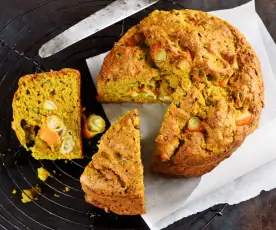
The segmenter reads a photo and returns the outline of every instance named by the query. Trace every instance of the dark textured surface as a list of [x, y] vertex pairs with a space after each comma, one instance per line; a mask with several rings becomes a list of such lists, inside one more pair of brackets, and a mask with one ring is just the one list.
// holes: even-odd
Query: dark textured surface
[[[0, 228], [7, 229], [24, 229], [28, 227], [34, 229], [148, 229], [140, 216], [132, 217], [121, 217], [106, 213], [87, 204], [83, 201], [83, 194], [80, 188], [78, 178], [90, 158], [67, 163], [59, 162], [35, 161], [24, 151], [15, 148], [18, 143], [10, 127], [11, 115], [11, 101], [13, 94], [17, 87], [18, 78], [22, 75], [33, 72], [37, 69], [33, 64], [5, 46], [0, 46], [0, 183]], [[231, 8], [247, 2], [249, 0], [171, 0], [163, 1], [141, 12], [94, 35], [72, 46], [58, 54], [46, 60], [42, 60], [36, 55], [40, 46], [51, 38], [83, 18], [100, 9], [112, 1], [98, 0], [12, 0], [0, 2], [0, 40], [4, 40], [8, 45], [33, 58], [48, 69], [58, 69], [62, 67], [74, 67], [81, 70], [83, 87], [82, 92], [83, 105], [91, 112], [102, 113], [101, 105], [95, 99], [96, 92], [85, 64], [85, 58], [99, 54], [110, 49], [123, 32], [136, 23], [154, 9], [174, 9], [185, 8], [200, 9], [206, 11], [225, 8]], [[204, 229], [213, 230], [243, 230], [276, 229], [276, 190], [265, 192], [255, 198], [237, 205], [225, 207], [223, 216], [219, 217]], [[167, 228], [175, 230], [199, 230], [216, 216], [214, 211], [222, 209], [223, 205], [218, 206], [179, 221]], [[256, 0], [257, 9], [276, 42], [276, 0]], [[38, 182], [42, 189], [42, 194], [37, 201], [29, 204], [22, 204], [20, 200], [20, 189], [29, 188]], [[35, 169], [42, 165], [53, 173], [53, 169], [57, 172], [45, 183], [38, 181]], [[91, 157], [96, 139], [92, 145], [84, 144], [86, 157]], [[63, 191], [65, 186], [71, 187], [71, 191], [67, 193]], [[12, 195], [12, 189], [17, 188], [17, 194]], [[60, 198], [53, 197], [55, 193], [60, 194]], [[6, 150], [14, 148], [11, 152]]]

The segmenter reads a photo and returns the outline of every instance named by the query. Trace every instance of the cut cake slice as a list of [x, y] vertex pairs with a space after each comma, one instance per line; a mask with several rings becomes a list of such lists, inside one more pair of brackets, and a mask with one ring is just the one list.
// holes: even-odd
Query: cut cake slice
[[13, 119], [12, 126], [22, 146], [32, 151], [32, 156], [36, 159], [46, 159], [50, 160], [82, 158], [81, 122], [80, 76], [79, 71], [72, 69], [61, 69], [63, 70], [43, 73], [26, 75], [19, 80], [19, 86], [13, 98]]
[[132, 110], [117, 120], [102, 137], [98, 145], [99, 150], [92, 158], [92, 160], [85, 169], [80, 179], [84, 192], [86, 193], [85, 200], [99, 208], [103, 208], [106, 212], [111, 211], [120, 215], [130, 215], [145, 214], [144, 186], [143, 181], [143, 168], [140, 153], [140, 142], [139, 119], [137, 110]]

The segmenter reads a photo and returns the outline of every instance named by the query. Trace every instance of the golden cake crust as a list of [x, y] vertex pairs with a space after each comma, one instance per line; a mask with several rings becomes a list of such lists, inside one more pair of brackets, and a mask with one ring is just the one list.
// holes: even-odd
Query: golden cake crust
[[235, 149], [240, 146], [246, 137], [256, 129], [264, 103], [264, 89], [260, 64], [254, 51], [244, 36], [235, 28], [225, 21], [205, 12], [190, 10], [175, 10], [171, 11], [155, 11], [137, 25], [130, 29], [119, 41], [106, 57], [101, 71], [98, 77], [98, 90], [100, 102], [117, 102], [132, 101], [141, 103], [154, 102], [160, 102], [171, 103], [162, 123], [159, 135], [156, 139], [156, 148], [152, 169], [157, 172], [175, 176], [199, 176], [211, 170], [224, 159], [230, 156]]
[[119, 118], [102, 137], [99, 143], [99, 150], [92, 158], [92, 160], [85, 169], [80, 179], [85, 196], [86, 201], [100, 208], [122, 215], [131, 215], [144, 214], [145, 212], [144, 190], [143, 177], [143, 168], [140, 155], [140, 137], [138, 111], [134, 110]]
[[[31, 151], [34, 158], [39, 159], [49, 159], [49, 160], [82, 158], [81, 122], [81, 100], [80, 95], [81, 79], [79, 71], [73, 69], [65, 68], [59, 71], [53, 71], [44, 73], [32, 74], [27, 75], [19, 79], [18, 88], [14, 95], [12, 107], [13, 107], [13, 119], [12, 126], [22, 146]], [[61, 127], [52, 127], [60, 123]], [[47, 125], [51, 122], [51, 130]]]

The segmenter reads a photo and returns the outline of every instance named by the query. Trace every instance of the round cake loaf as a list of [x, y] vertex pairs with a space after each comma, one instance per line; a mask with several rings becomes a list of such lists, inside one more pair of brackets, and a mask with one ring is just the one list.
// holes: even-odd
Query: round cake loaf
[[208, 172], [218, 165], [221, 161], [230, 156], [242, 143], [246, 137], [256, 129], [264, 103], [264, 88], [259, 60], [254, 51], [244, 36], [235, 28], [225, 21], [205, 12], [190, 10], [175, 10], [171, 11], [154, 11], [150, 15], [128, 31], [119, 41], [105, 59], [103, 66], [98, 78], [98, 86], [99, 100], [103, 102], [118, 102], [131, 101], [140, 103], [155, 102], [171, 103], [163, 121], [157, 138], [152, 169], [157, 172], [168, 175], [189, 177], [202, 175]]

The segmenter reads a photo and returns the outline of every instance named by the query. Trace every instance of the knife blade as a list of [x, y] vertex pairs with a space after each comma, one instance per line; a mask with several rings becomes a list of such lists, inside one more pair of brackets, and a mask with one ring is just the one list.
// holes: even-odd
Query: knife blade
[[45, 58], [55, 54], [73, 44], [101, 30], [142, 10], [154, 4], [160, 0], [117, 0], [109, 5], [86, 18], [81, 21], [60, 34], [44, 44], [39, 50], [39, 55], [43, 58]]

